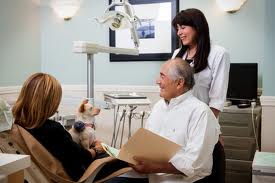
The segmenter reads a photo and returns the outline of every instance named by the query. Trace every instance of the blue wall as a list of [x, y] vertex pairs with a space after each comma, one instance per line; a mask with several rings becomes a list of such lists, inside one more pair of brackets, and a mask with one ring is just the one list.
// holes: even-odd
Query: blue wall
[[[77, 15], [70, 21], [66, 22], [57, 18], [49, 8], [43, 8], [41, 18], [42, 26], [42, 67], [43, 71], [51, 73], [58, 77], [64, 84], [86, 84], [86, 56], [72, 53], [72, 45], [74, 40], [87, 40], [104, 45], [108, 45], [108, 28], [96, 23], [93, 18], [101, 15], [107, 6], [107, 1], [99, 1], [91, 0], [89, 1], [84, 1]], [[264, 20], [264, 2], [256, 0], [249, 0], [238, 13], [230, 14], [226, 13], [219, 9], [214, 0], [182, 0], [180, 3], [180, 9], [195, 7], [201, 9], [205, 14], [209, 22], [212, 42], [222, 45], [227, 48], [230, 53], [232, 62], [255, 62], [259, 63], [259, 84], [261, 88], [262, 67], [262, 63], [264, 55]], [[162, 62], [158, 61], [152, 62], [131, 62], [113, 63], [109, 62], [109, 55], [104, 53], [95, 55], [95, 84], [102, 84], [145, 85], [153, 85], [158, 74], [159, 68]]]
[[[40, 10], [30, 0], [7, 0], [0, 2], [0, 24], [1, 30], [0, 35], [1, 39], [0, 46], [0, 86], [7, 86], [20, 85], [26, 78], [31, 73], [39, 71], [47, 72], [54, 75], [64, 84], [86, 84], [86, 56], [81, 54], [76, 54], [72, 52], [73, 48], [73, 41], [81, 40], [94, 42], [103, 45], [109, 45], [108, 27], [99, 25], [92, 19], [101, 15], [107, 6], [108, 0], [102, 1], [95, 0], [83, 1], [80, 9], [76, 15], [69, 21], [64, 21], [58, 18], [49, 6], [41, 5]], [[180, 9], [185, 9], [191, 7], [200, 8], [205, 14], [209, 23], [212, 42], [219, 44], [228, 49], [231, 57], [231, 62], [255, 62], [259, 63], [259, 87], [262, 87], [262, 75], [264, 78], [264, 93], [269, 91], [274, 95], [274, 88], [269, 83], [275, 63], [271, 62], [273, 54], [274, 38], [271, 36], [274, 31], [274, 25], [271, 20], [274, 15], [271, 10], [274, 5], [273, 1], [248, 0], [241, 10], [233, 14], [226, 13], [221, 11], [214, 0], [180, 0]], [[164, 62], [159, 61], [135, 62], [109, 62], [109, 54], [100, 53], [95, 55], [95, 84], [146, 85], [153, 85], [158, 74], [160, 65]], [[7, 27], [4, 31], [1, 27]]]
[[[41, 16], [42, 28], [41, 26], [42, 39], [41, 43], [42, 51], [42, 70], [56, 76], [64, 84], [86, 84], [86, 55], [78, 54], [73, 53], [73, 41], [83, 40], [84, 41], [89, 41], [107, 46], [109, 45], [109, 31], [107, 26], [103, 26], [98, 23], [92, 18], [102, 16], [105, 9], [106, 9], [108, 1], [101, 1], [91, 0], [89, 1], [82, 1], [83, 3], [76, 16], [69, 21], [58, 19], [50, 8], [43, 8]], [[104, 53], [100, 53], [95, 55], [94, 61], [95, 65], [95, 84], [113, 84], [136, 85], [153, 85], [155, 78], [158, 73], [161, 62], [127, 62], [119, 63], [109, 62], [109, 54]]]
[[41, 71], [40, 46], [40, 20], [39, 7], [30, 0], [1, 0], [0, 3], [0, 86], [8, 86], [21, 85], [22, 83], [31, 73]]

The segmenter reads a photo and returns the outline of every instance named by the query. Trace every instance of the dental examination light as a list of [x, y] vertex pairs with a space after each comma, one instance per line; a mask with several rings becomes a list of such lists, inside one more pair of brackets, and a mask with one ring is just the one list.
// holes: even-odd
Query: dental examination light
[[[141, 24], [140, 23], [140, 19], [136, 16], [135, 16], [133, 7], [129, 4], [128, 0], [112, 0], [112, 2], [106, 10], [103, 16], [95, 19], [100, 23], [103, 24], [107, 23], [106, 24], [110, 27], [110, 29], [114, 31], [118, 29], [124, 29], [129, 28], [131, 32], [131, 37], [134, 43], [136, 49], [137, 48], [139, 47], [139, 41], [136, 29], [137, 29], [137, 23]], [[123, 6], [125, 12], [113, 10], [116, 6]]]
[[[138, 55], [139, 53], [138, 46], [139, 48], [139, 41], [137, 31], [136, 32], [137, 27], [137, 23], [141, 22], [135, 14], [132, 5], [126, 0], [112, 0], [112, 2], [106, 9], [103, 16], [96, 18], [96, 21], [101, 24], [107, 24], [111, 30], [115, 31], [119, 29], [124, 29], [128, 28], [131, 32], [131, 38], [134, 44], [134, 48], [130, 49], [131, 48], [120, 48], [116, 47], [102, 46], [97, 44], [84, 41], [74, 41], [74, 53], [83, 53], [87, 54], [87, 98], [94, 98], [94, 54], [99, 53], [111, 53], [115, 54], [134, 55]], [[113, 9], [117, 6], [123, 7], [124, 11], [118, 11]]]

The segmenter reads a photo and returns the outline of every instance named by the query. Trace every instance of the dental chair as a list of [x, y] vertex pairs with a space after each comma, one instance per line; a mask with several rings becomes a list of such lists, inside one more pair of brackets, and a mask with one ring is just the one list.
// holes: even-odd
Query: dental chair
[[[68, 175], [65, 171], [61, 163], [54, 157], [29, 133], [23, 128], [18, 125], [14, 124], [11, 130], [0, 132], [0, 152], [4, 153], [17, 154], [27, 154], [31, 156], [31, 166], [24, 171], [24, 179], [29, 183], [52, 183], [56, 182], [61, 183], [77, 183], [72, 181]], [[121, 168], [108, 175], [104, 177], [99, 180], [94, 181], [95, 178], [100, 169], [106, 164], [117, 160], [111, 157], [108, 157], [100, 159], [94, 160], [84, 173], [82, 177], [76, 182], [81, 183], [90, 183], [94, 182], [98, 183], [103, 182], [111, 178], [125, 173], [132, 169], [129, 167]]]

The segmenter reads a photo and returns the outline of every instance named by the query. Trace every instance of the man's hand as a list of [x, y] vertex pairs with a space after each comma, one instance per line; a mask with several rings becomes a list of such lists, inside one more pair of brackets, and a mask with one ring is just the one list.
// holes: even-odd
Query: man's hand
[[222, 136], [220, 134], [219, 139], [219, 141], [224, 148], [224, 140]]
[[130, 164], [131, 167], [136, 171], [140, 173], [146, 174], [155, 173], [163, 173], [178, 174], [182, 174], [182, 172], [181, 172], [175, 168], [172, 164], [168, 162], [166, 163], [159, 163], [151, 161], [148, 160], [141, 157], [133, 157], [134, 160], [137, 161], [137, 164], [135, 165]]
[[155, 172], [153, 170], [153, 168], [155, 163], [152, 162], [144, 159], [140, 157], [133, 157], [133, 158], [137, 163], [136, 165], [130, 164], [131, 167], [136, 171], [140, 173], [147, 174]]
[[210, 107], [210, 108], [214, 114], [217, 119], [220, 113], [220, 110]]

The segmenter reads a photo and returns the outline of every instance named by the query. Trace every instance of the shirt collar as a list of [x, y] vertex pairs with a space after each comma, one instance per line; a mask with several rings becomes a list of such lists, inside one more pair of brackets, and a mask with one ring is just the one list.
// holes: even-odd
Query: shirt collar
[[167, 106], [168, 108], [169, 106], [172, 107], [180, 103], [188, 98], [189, 98], [190, 95], [192, 95], [192, 91], [190, 90], [184, 93], [183, 94], [171, 99], [169, 103], [165, 102], [165, 103]]
[[[187, 61], [191, 67], [194, 67], [194, 59], [191, 60], [193, 61], [189, 63], [188, 61]], [[186, 60], [187, 54], [187, 52], [185, 52], [182, 58], [184, 60]]]

